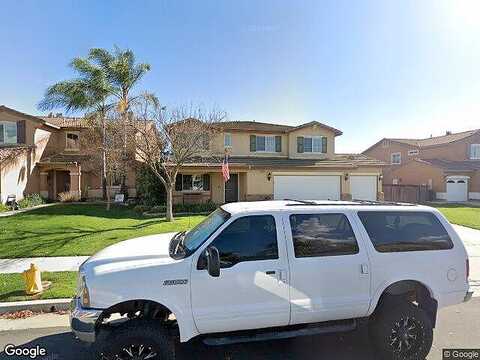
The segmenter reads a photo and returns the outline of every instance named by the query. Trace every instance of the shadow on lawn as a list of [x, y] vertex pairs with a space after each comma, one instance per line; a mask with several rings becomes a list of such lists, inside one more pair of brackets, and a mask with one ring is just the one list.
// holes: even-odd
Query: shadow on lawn
[[[8, 237], [4, 237], [1, 242], [4, 247], [16, 247], [15, 258], [24, 257], [29, 257], [41, 250], [46, 250], [42, 256], [53, 256], [57, 254], [59, 250], [71, 244], [93, 235], [101, 235], [123, 230], [135, 232], [166, 221], [165, 220], [151, 219], [138, 224], [122, 227], [115, 227], [103, 229], [90, 229], [84, 228], [66, 227], [44, 230], [25, 230], [19, 229], [13, 233]], [[107, 246], [116, 241], [115, 237], [105, 237], [105, 241], [102, 245]], [[77, 255], [91, 255], [91, 249], [87, 248], [82, 251], [77, 251]], [[38, 241], [27, 241], [30, 239], [35, 239]]]
[[106, 209], [106, 205], [100, 204], [64, 204], [60, 203], [53, 206], [36, 209], [16, 215], [17, 218], [33, 216], [51, 216], [49, 215], [65, 216], [72, 215], [89, 216], [114, 219], [141, 219], [144, 218], [130, 207], [116, 205], [112, 205], [112, 207], [108, 212]]

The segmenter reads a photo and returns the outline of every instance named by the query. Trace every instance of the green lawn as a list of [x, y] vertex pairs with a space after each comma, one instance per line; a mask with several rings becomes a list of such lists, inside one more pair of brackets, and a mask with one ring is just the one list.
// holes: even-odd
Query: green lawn
[[52, 283], [50, 288], [44, 291], [41, 295], [29, 296], [25, 294], [25, 285], [22, 274], [0, 274], [0, 302], [32, 300], [60, 298], [71, 298], [75, 295], [77, 272], [42, 272], [42, 281], [49, 281]]
[[461, 205], [463, 204], [429, 204], [439, 209], [447, 218], [450, 222], [456, 224], [466, 226], [471, 228], [480, 229], [480, 207]]
[[15, 258], [41, 256], [58, 256], [91, 255], [108, 246], [123, 240], [146, 235], [184, 230], [191, 228], [206, 217], [202, 215], [177, 217], [173, 223], [166, 222], [164, 218], [145, 218], [126, 207], [116, 206], [107, 212], [104, 205], [88, 204], [60, 204], [53, 206], [34, 210], [9, 217], [0, 218], [0, 258]]

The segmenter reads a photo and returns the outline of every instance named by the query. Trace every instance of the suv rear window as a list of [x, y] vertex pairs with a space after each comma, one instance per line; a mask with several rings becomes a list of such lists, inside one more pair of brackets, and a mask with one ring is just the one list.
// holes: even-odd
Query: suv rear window
[[295, 256], [296, 258], [347, 255], [355, 254], [359, 252], [358, 244], [350, 224], [347, 218], [344, 214], [325, 213], [323, 214], [296, 214], [290, 216], [290, 220]]
[[453, 244], [449, 235], [439, 220], [434, 214], [426, 212], [388, 212], [373, 211], [369, 212], [359, 212], [358, 214], [376, 250], [380, 252], [398, 252], [409, 251], [442, 250], [453, 248]]

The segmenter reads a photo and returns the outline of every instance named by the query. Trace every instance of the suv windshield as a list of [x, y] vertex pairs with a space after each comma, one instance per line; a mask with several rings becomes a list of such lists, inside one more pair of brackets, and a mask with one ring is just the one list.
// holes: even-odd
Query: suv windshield
[[198, 247], [202, 245], [217, 229], [229, 219], [231, 215], [226, 211], [220, 208], [219, 208], [212, 213], [203, 221], [196, 226], [190, 231], [186, 234], [183, 240], [183, 244], [188, 254], [195, 252]]

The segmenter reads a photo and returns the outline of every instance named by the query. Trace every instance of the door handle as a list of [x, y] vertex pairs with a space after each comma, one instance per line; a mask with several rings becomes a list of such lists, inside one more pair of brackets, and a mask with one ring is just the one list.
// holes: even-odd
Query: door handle
[[361, 264], [361, 274], [368, 274], [369, 272], [368, 264]]

